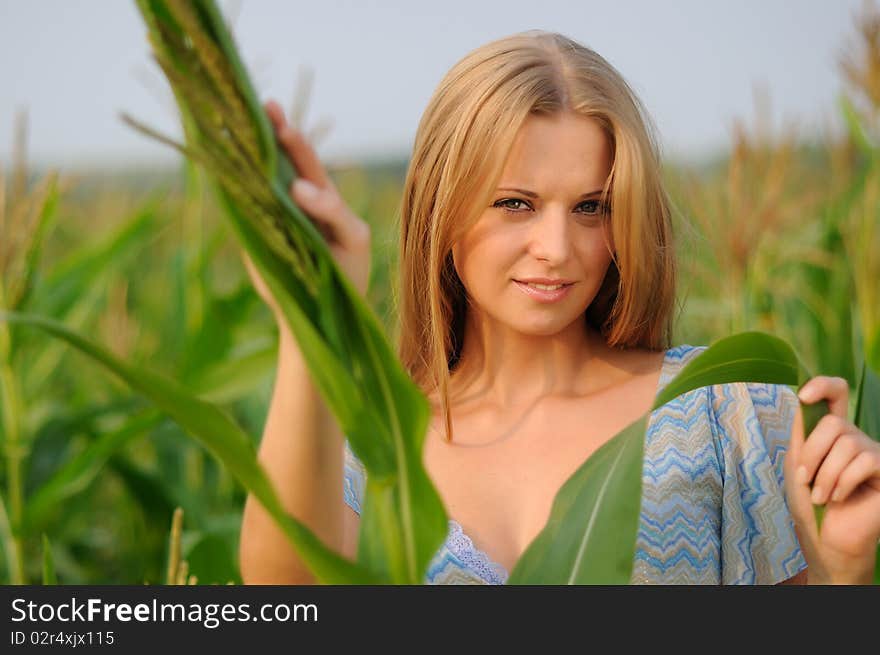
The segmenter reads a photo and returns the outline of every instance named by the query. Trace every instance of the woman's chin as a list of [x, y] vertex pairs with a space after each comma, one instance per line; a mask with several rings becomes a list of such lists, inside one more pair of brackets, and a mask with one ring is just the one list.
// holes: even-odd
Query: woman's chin
[[546, 317], [550, 320], [536, 320], [525, 322], [521, 319], [511, 327], [516, 331], [524, 335], [538, 337], [552, 337], [558, 335], [566, 330], [575, 319], [569, 320], [562, 320], [562, 317]]

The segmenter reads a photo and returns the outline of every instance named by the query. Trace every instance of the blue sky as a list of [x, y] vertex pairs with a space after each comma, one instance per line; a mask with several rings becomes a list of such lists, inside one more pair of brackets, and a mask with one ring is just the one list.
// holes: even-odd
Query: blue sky
[[[315, 73], [307, 126], [322, 118], [332, 120], [333, 128], [318, 150], [327, 161], [407, 155], [422, 111], [445, 71], [471, 49], [491, 39], [531, 28], [559, 31], [598, 51], [622, 72], [646, 105], [656, 123], [667, 157], [698, 158], [728, 144], [734, 118], [755, 122], [755, 88], [766, 90], [774, 127], [796, 123], [806, 135], [839, 125], [835, 102], [843, 86], [835, 60], [854, 37], [853, 16], [862, 4], [859, 0], [742, 0], [735, 2], [672, 0], [666, 2], [521, 0], [362, 1], [283, 2], [279, 0], [226, 0], [218, 3], [234, 22], [236, 37], [261, 96], [290, 102], [298, 72], [304, 65]], [[36, 164], [68, 167], [173, 162], [174, 152], [137, 134], [117, 118], [122, 109], [167, 133], [180, 134], [164, 80], [149, 57], [145, 31], [133, 0], [0, 0], [0, 160], [9, 160], [14, 110], [27, 106], [30, 118], [30, 151]]]

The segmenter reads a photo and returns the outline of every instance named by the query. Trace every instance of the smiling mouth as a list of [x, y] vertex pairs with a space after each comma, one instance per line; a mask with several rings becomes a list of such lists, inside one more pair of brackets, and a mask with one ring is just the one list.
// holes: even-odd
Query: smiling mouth
[[558, 302], [567, 297], [569, 293], [569, 288], [575, 283], [565, 283], [554, 285], [548, 285], [540, 283], [528, 283], [514, 280], [518, 288], [535, 302], [544, 303], [553, 303]]
[[573, 283], [546, 284], [530, 282], [526, 282], [518, 280], [513, 280], [516, 282], [523, 285], [526, 285], [533, 288], [545, 291], [554, 291], [566, 287], [571, 286]]

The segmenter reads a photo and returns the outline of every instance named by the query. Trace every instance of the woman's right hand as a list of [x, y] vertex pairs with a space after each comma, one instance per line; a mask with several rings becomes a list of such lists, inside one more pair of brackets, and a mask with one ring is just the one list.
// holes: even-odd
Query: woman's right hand
[[[299, 176], [293, 183], [289, 191], [292, 199], [307, 215], [326, 239], [332, 256], [341, 270], [348, 276], [356, 289], [362, 296], [366, 295], [370, 273], [371, 241], [370, 226], [349, 208], [330, 179], [313, 148], [306, 139], [304, 134], [287, 123], [280, 105], [273, 99], [263, 105], [275, 131], [276, 138], [288, 155]], [[243, 252], [245, 264], [256, 290], [277, 317], [281, 319], [281, 312], [263, 280], [247, 254]]]

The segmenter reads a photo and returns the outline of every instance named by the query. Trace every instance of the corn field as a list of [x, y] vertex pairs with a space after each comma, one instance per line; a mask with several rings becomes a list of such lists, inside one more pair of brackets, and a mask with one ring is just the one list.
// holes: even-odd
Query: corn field
[[[27, 118], [23, 114], [15, 127], [17, 137], [10, 170], [0, 172], [0, 310], [21, 311], [50, 318], [97, 341], [122, 361], [164, 372], [199, 397], [223, 407], [255, 441], [261, 433], [275, 373], [277, 338], [274, 320], [253, 289], [243, 267], [238, 246], [199, 164], [182, 159], [179, 170], [82, 177], [30, 170], [27, 155]], [[666, 164], [665, 175], [673, 201], [680, 274], [680, 310], [673, 343], [703, 344], [742, 330], [766, 331], [793, 343], [815, 373], [845, 377], [855, 391], [862, 374], [861, 361], [880, 371], [880, 11], [866, 7], [837, 66], [847, 86], [837, 109], [847, 128], [844, 134], [810, 135], [769, 127], [761, 114], [741, 119], [726, 155], [701, 167]], [[0, 460], [0, 582], [9, 583], [116, 584], [241, 584], [236, 555], [245, 491], [216, 456], [188, 437], [177, 423], [66, 344], [28, 326], [0, 321]], [[395, 323], [390, 296], [397, 235], [393, 228], [407, 162], [330, 170], [345, 200], [372, 226], [374, 254], [368, 299], [389, 335]]]

